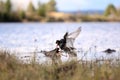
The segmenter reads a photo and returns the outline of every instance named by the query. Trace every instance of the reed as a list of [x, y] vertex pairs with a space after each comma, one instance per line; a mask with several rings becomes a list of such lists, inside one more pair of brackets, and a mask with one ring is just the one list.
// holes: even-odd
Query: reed
[[73, 61], [65, 62], [59, 65], [47, 65], [41, 64], [34, 62], [28, 63], [30, 64], [24, 63], [15, 56], [10, 53], [9, 51], [5, 51], [1, 50], [0, 53], [0, 80], [119, 80], [120, 78], [119, 73], [120, 75], [120, 60], [118, 59], [113, 60], [115, 61], [103, 60], [102, 63], [98, 60], [90, 61], [85, 61], [81, 60], [77, 61]]

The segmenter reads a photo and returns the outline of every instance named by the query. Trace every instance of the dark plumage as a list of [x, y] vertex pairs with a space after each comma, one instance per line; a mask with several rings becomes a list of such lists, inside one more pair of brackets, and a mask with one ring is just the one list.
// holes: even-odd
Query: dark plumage
[[44, 53], [46, 57], [54, 58], [56, 55], [56, 58], [58, 53], [59, 55], [59, 48], [54, 48], [56, 49], [50, 51], [46, 51], [42, 52]]
[[66, 33], [63, 38], [64, 39], [58, 40], [57, 39], [56, 44], [59, 45], [59, 46], [63, 51], [66, 46], [66, 41], [68, 34], [68, 32], [66, 32]]
[[109, 54], [115, 52], [116, 52], [116, 50], [108, 48], [108, 50], [107, 48], [104, 52]]
[[53, 63], [57, 64], [61, 62], [61, 53], [59, 52], [59, 48], [55, 48], [54, 50], [48, 51], [44, 51], [43, 54], [47, 57], [51, 58], [52, 59], [52, 63]]
[[76, 56], [77, 55], [74, 50], [75, 50], [74, 46], [73, 45], [75, 40], [78, 36], [81, 30], [81, 28], [80, 26], [77, 30], [71, 33], [66, 32], [64, 36], [63, 35], [63, 39], [59, 40], [56, 41], [57, 47], [58, 45], [60, 49], [68, 53], [69, 54]]

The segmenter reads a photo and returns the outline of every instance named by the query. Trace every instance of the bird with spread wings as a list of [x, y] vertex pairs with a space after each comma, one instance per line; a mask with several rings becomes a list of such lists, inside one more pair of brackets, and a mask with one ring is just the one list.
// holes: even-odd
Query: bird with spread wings
[[69, 54], [74, 54], [72, 55], [77, 56], [75, 52], [74, 51], [75, 47], [74, 49], [74, 43], [76, 38], [77, 38], [81, 31], [81, 27], [80, 26], [77, 30], [71, 33], [66, 32], [63, 38], [64, 39], [58, 40], [56, 41], [57, 47], [58, 47], [62, 50], [68, 53]]
[[47, 57], [51, 58], [53, 63], [61, 63], [61, 58], [60, 60], [62, 53], [63, 50], [64, 52], [69, 54], [70, 57], [68, 58], [73, 57], [77, 58], [75, 57], [77, 57], [77, 53], [75, 52], [74, 43], [76, 38], [77, 38], [81, 31], [81, 27], [80, 26], [77, 30], [71, 33], [66, 32], [64, 36], [63, 35], [63, 39], [59, 40], [56, 40], [57, 48], [54, 49], [49, 51], [43, 51], [43, 54]]

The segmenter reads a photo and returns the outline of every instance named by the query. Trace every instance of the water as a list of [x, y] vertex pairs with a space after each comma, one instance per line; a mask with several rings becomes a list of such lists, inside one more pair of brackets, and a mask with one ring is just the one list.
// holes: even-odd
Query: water
[[[118, 51], [120, 50], [120, 23], [116, 22], [104, 22], [100, 23], [98, 22], [96, 23], [92, 22], [89, 22], [85, 23], [0, 23], [0, 48], [2, 49], [6, 49], [14, 51], [23, 52], [32, 52], [36, 50], [38, 51], [43, 50], [50, 50], [55, 48], [56, 46], [55, 41], [62, 38], [66, 31], [71, 32], [75, 30], [79, 27], [81, 26], [82, 28], [82, 30], [80, 34], [77, 38], [74, 44], [74, 45], [77, 49], [78, 50], [88, 51], [88, 50], [92, 49], [91, 51], [101, 52], [102, 51], [109, 48], [114, 49]], [[88, 55], [88, 57], [91, 57], [91, 55]]]

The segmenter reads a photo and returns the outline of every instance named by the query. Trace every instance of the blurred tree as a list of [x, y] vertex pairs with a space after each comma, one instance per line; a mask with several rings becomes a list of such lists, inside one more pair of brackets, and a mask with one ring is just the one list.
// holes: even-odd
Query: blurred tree
[[5, 5], [3, 1], [0, 1], [0, 13], [4, 12], [4, 9]]
[[19, 16], [21, 20], [25, 18], [25, 13], [22, 9], [20, 12], [19, 10]]
[[2, 21], [3, 15], [4, 10], [3, 12], [4, 9], [4, 5], [3, 1], [0, 1], [0, 21]]
[[31, 13], [34, 13], [35, 9], [31, 1], [28, 6], [27, 11]]
[[120, 16], [120, 8], [118, 8], [118, 16]]
[[37, 12], [39, 16], [45, 17], [46, 15], [46, 5], [45, 4], [41, 4], [39, 1], [38, 8]]
[[57, 11], [56, 8], [56, 4], [55, 0], [51, 0], [46, 4], [47, 12]]
[[0, 13], [1, 11], [0, 16], [0, 21], [10, 21], [12, 19], [11, 14], [11, 7], [12, 5], [10, 0], [6, 0], [6, 2], [3, 1], [3, 3], [1, 0], [0, 5]]
[[112, 14], [113, 15], [117, 15], [117, 11], [114, 5], [113, 4], [109, 4], [104, 13], [105, 16], [108, 16]]
[[12, 8], [11, 1], [9, 0], [7, 0], [5, 4], [5, 12], [7, 13], [11, 12], [11, 6]]

